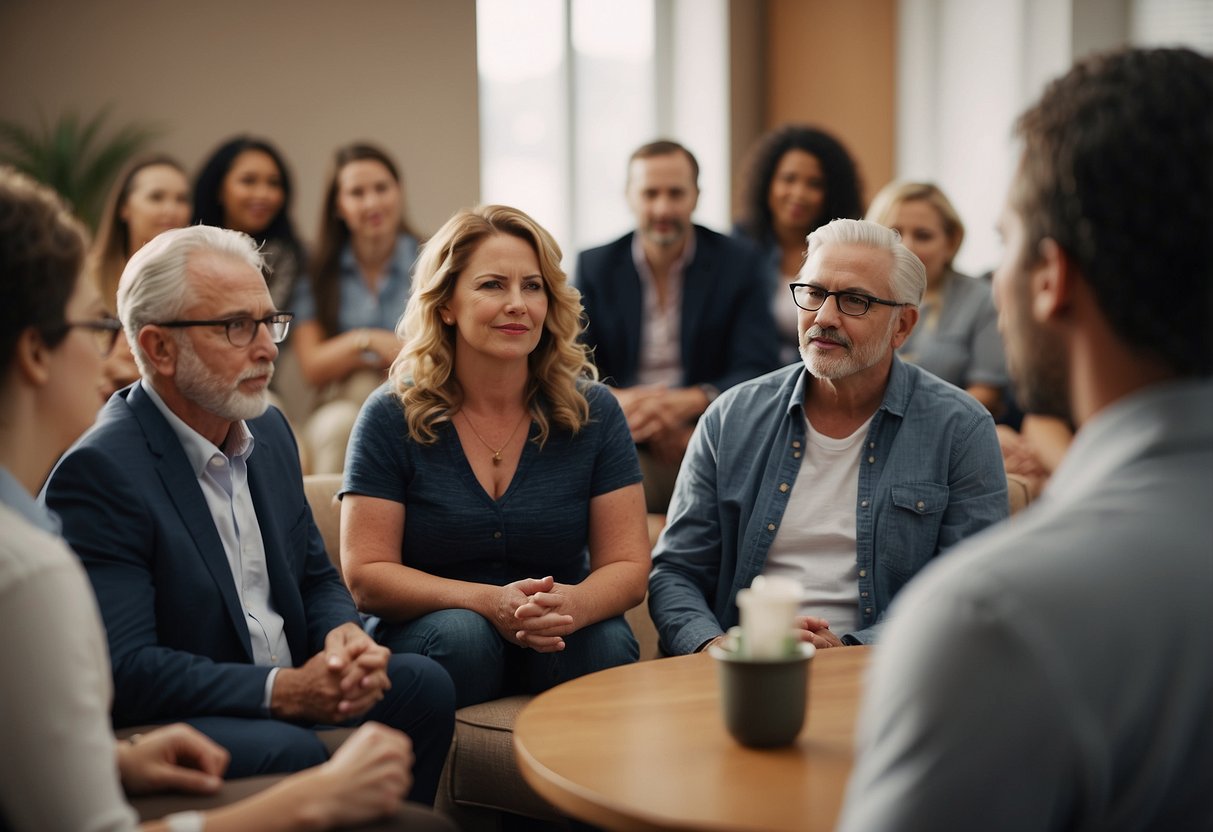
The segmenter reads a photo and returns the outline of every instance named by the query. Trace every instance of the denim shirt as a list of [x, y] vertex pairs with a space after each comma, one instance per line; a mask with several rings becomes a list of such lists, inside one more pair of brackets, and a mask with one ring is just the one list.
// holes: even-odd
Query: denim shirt
[[[649, 606], [666, 652], [687, 654], [739, 622], [735, 596], [761, 572], [791, 496], [806, 441], [804, 411], [807, 375], [803, 365], [791, 365], [726, 391], [709, 408], [697, 426], [678, 477], [666, 526], [654, 551]], [[942, 551], [1009, 514], [1006, 478], [992, 418], [975, 398], [894, 356], [884, 399], [871, 421], [861, 459], [856, 507], [859, 631], [838, 635], [849, 644], [873, 642], [878, 623], [895, 595], [925, 564]]]

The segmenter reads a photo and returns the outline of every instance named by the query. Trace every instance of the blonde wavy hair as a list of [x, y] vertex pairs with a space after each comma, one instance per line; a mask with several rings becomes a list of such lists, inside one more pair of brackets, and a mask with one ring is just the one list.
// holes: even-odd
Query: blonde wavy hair
[[524, 212], [507, 206], [487, 205], [459, 211], [423, 246], [413, 277], [410, 298], [396, 332], [405, 345], [389, 371], [390, 386], [403, 405], [410, 435], [418, 443], [429, 444], [437, 440], [436, 426], [451, 419], [463, 402], [463, 391], [455, 375], [455, 325], [443, 324], [441, 309], [451, 301], [457, 280], [475, 251], [487, 238], [504, 233], [524, 241], [535, 251], [549, 305], [539, 343], [528, 359], [529, 377], [525, 394], [526, 405], [539, 425], [538, 444], [544, 445], [553, 424], [576, 434], [589, 420], [589, 405], [579, 384], [586, 379], [597, 380], [597, 372], [578, 337], [583, 329], [580, 293], [570, 285], [560, 265], [562, 253], [550, 234]]

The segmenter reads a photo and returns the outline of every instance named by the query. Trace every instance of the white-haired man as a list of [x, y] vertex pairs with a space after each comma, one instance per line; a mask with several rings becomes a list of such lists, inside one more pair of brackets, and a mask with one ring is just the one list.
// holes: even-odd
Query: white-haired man
[[803, 587], [799, 633], [820, 648], [872, 642], [891, 598], [940, 551], [1009, 514], [1006, 481], [992, 418], [966, 393], [897, 358], [894, 352], [914, 328], [925, 283], [925, 268], [890, 229], [866, 221], [836, 220], [809, 235], [807, 258], [789, 301], [798, 305], [802, 362], [736, 386], [720, 396], [699, 423], [678, 477], [666, 527], [655, 550], [649, 604], [664, 650], [677, 655], [701, 650], [738, 622], [736, 595], [760, 574], [789, 576]]
[[297, 448], [283, 415], [267, 405], [265, 392], [291, 316], [275, 308], [263, 278], [261, 257], [250, 237], [233, 231], [196, 226], [164, 233], [140, 250], [126, 267], [118, 290], [118, 308], [142, 378], [110, 399], [92, 430], [62, 459], [47, 481], [44, 500], [61, 516], [64, 535], [83, 561], [96, 593], [108, 636], [114, 675], [113, 720], [118, 727], [174, 720], [186, 720], [232, 753], [228, 776], [299, 770], [324, 761], [328, 754], [312, 727], [377, 720], [409, 733], [416, 755], [412, 799], [432, 803], [453, 727], [453, 688], [445, 670], [422, 656], [392, 656], [363, 632], [352, 600], [329, 560], [303, 491]]

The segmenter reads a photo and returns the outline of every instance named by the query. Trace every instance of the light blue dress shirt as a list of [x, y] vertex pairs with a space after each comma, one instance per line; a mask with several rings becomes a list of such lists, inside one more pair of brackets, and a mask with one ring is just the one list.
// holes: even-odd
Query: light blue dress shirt
[[234, 423], [222, 449], [196, 432], [172, 412], [152, 387], [140, 381], [149, 397], [164, 416], [181, 443], [185, 455], [197, 477], [225, 552], [248, 629], [255, 664], [272, 668], [266, 679], [264, 705], [268, 713], [272, 699], [273, 685], [279, 668], [293, 666], [291, 652], [285, 635], [283, 618], [273, 606], [264, 545], [248, 483], [247, 460], [254, 450], [254, 438], [243, 421]]
[[[364, 327], [394, 330], [404, 311], [410, 292], [410, 272], [418, 254], [418, 241], [410, 235], [400, 234], [383, 280], [379, 284], [377, 293], [372, 294], [364, 280], [351, 246], [347, 244], [342, 250], [339, 263], [339, 300], [338, 325], [340, 333]], [[309, 280], [300, 280], [291, 301], [291, 310], [299, 323], [317, 319], [317, 312]]]

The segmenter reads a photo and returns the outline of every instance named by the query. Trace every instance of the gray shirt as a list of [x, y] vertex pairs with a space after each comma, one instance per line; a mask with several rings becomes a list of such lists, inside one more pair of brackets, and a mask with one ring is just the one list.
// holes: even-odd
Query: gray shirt
[[920, 322], [897, 352], [902, 358], [961, 388], [979, 384], [1002, 387], [1008, 383], [1003, 347], [997, 329], [997, 315], [989, 282], [949, 270], [943, 275], [944, 284], [940, 295], [939, 310], [922, 305]]
[[1116, 402], [1085, 424], [1041, 499], [1014, 519], [970, 540], [925, 570], [894, 605], [871, 672], [859, 720], [858, 755], [839, 829], [844, 830], [982, 829], [987, 830], [1209, 830], [1213, 823], [1213, 381], [1162, 384]]

